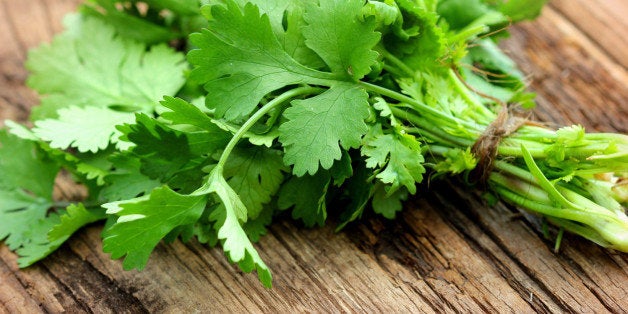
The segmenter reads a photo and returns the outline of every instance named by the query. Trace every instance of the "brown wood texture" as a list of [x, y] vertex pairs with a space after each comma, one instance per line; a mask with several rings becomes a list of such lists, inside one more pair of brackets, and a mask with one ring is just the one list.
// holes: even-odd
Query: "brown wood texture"
[[[277, 221], [257, 247], [274, 273], [274, 289], [264, 289], [254, 275], [243, 275], [227, 262], [220, 249], [210, 249], [196, 242], [159, 244], [144, 271], [123, 271], [119, 261], [111, 261], [102, 249], [98, 225], [81, 231], [46, 260], [22, 271], [17, 268], [15, 255], [0, 244], [0, 313], [75, 312], [407, 312], [605, 312], [622, 313], [628, 311], [628, 255], [603, 249], [576, 236], [566, 235], [560, 253], [553, 253], [553, 242], [544, 239], [533, 223], [521, 218], [516, 209], [500, 204], [489, 208], [479, 195], [450, 182], [433, 182], [429, 191], [422, 191], [408, 202], [405, 211], [394, 221], [370, 217], [340, 233], [334, 233], [331, 227], [307, 230], [288, 220]], [[520, 24], [512, 28], [512, 37], [502, 45], [530, 76], [532, 90], [537, 91], [540, 105], [535, 111], [536, 118], [552, 125], [579, 123], [591, 130], [628, 133], [628, 26], [628, 2], [621, 0], [553, 0], [537, 21]], [[23, 85], [28, 74], [22, 65], [28, 49], [51, 39], [61, 28], [62, 15], [76, 7], [77, 0], [0, 0], [0, 117], [25, 121], [30, 107], [37, 104], [37, 95]], [[67, 193], [74, 193], [73, 188], [65, 188]], [[329, 211], [340, 210], [331, 204]]]

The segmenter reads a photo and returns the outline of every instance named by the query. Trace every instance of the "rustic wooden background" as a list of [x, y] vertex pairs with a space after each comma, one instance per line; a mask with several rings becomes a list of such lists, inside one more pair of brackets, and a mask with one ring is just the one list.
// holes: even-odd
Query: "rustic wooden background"
[[[372, 217], [336, 235], [331, 228], [307, 230], [288, 220], [276, 222], [257, 248], [274, 272], [274, 289], [262, 288], [254, 275], [243, 275], [228, 263], [219, 249], [209, 249], [198, 243], [159, 245], [143, 272], [123, 272], [119, 261], [112, 261], [101, 250], [100, 227], [94, 226], [82, 231], [48, 259], [28, 269], [17, 270], [15, 255], [0, 244], [0, 312], [177, 312], [182, 311], [249, 312], [448, 312], [452, 311], [475, 312], [628, 312], [628, 255], [605, 250], [575, 236], [566, 236], [560, 254], [552, 253], [553, 243], [544, 239], [532, 224], [516, 215], [517, 210], [501, 204], [489, 209], [479, 196], [447, 182], [432, 183], [430, 193], [421, 193], [408, 202], [403, 214], [393, 222]], [[535, 112], [536, 118], [551, 124], [581, 123], [590, 130], [628, 132], [628, 0], [552, 0], [539, 20], [514, 26], [511, 37], [503, 45], [532, 79], [531, 89], [538, 92], [540, 106]], [[29, 108], [37, 104], [37, 96], [23, 85], [27, 76], [23, 63], [28, 49], [48, 40], [60, 30], [61, 17], [77, 5], [77, 0], [0, 0], [0, 117], [23, 121], [27, 119]], [[61, 187], [69, 195], [74, 191]]]

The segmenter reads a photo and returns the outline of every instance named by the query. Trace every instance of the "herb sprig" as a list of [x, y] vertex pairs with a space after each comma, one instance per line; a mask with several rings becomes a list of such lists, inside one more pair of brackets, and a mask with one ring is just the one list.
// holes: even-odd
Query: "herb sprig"
[[[338, 230], [370, 210], [392, 219], [402, 208], [402, 202], [426, 187], [420, 184], [428, 174], [433, 178], [457, 175], [505, 201], [543, 217], [549, 223], [607, 247], [628, 252], [628, 218], [625, 211], [628, 167], [628, 135], [586, 132], [580, 125], [553, 130], [511, 117], [515, 107], [533, 107], [533, 95], [525, 91], [524, 76], [496, 44], [507, 24], [536, 17], [545, 1], [423, 0], [370, 1], [354, 0], [290, 0], [144, 1], [90, 0], [66, 20], [66, 30], [49, 44], [30, 51], [27, 66], [31, 73], [28, 84], [42, 95], [42, 103], [32, 111], [32, 129], [7, 120], [8, 129], [0, 131], [0, 238], [20, 255], [19, 266], [26, 267], [50, 254], [83, 225], [106, 219], [102, 247], [115, 259], [124, 257], [124, 267], [142, 269], [159, 241], [191, 240], [222, 246], [228, 258], [246, 272], [255, 270], [264, 285], [271, 286], [271, 273], [254, 246], [276, 213], [288, 211], [306, 226], [325, 225], [328, 203], [348, 199]], [[64, 170], [89, 190], [85, 201], [66, 204], [52, 198], [52, 189], [56, 176]]]

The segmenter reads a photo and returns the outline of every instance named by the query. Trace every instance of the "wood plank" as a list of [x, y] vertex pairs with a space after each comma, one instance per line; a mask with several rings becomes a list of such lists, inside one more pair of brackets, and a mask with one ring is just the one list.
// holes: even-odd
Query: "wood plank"
[[[578, 123], [590, 130], [628, 132], [628, 90], [625, 85], [628, 80], [628, 70], [609, 58], [604, 49], [593, 42], [576, 27], [550, 7], [544, 10], [543, 17], [533, 23], [522, 23], [512, 30], [512, 40], [508, 40], [505, 44], [506, 49], [522, 68], [524, 72], [531, 74], [531, 89], [539, 94], [539, 107], [535, 112], [539, 120], [553, 123], [556, 126]], [[586, 10], [586, 6], [579, 9]]]
[[[123, 271], [119, 261], [112, 261], [102, 251], [99, 225], [84, 229], [49, 258], [25, 270], [17, 270], [15, 255], [0, 244], [0, 312], [177, 312], [186, 311], [241, 312], [454, 312], [625, 312], [628, 306], [628, 254], [614, 253], [574, 236], [566, 236], [561, 253], [553, 253], [553, 241], [545, 240], [534, 223], [521, 217], [517, 209], [501, 204], [489, 209], [479, 193], [470, 193], [454, 180], [435, 183], [407, 203], [405, 211], [394, 222], [371, 216], [337, 234], [332, 227], [305, 230], [287, 217], [280, 218], [257, 246], [276, 277], [273, 290], [264, 289], [253, 275], [244, 275], [227, 262], [220, 249], [210, 249], [196, 242], [159, 244], [145, 271]], [[627, 29], [621, 12], [628, 10], [627, 1], [554, 0], [539, 20], [518, 25], [503, 45], [531, 78], [531, 89], [539, 93], [539, 107], [535, 111], [535, 116], [549, 124], [581, 123], [591, 130], [628, 132], [628, 76], [624, 62], [628, 49], [611, 43], [625, 41]], [[60, 17], [76, 5], [79, 0], [0, 0], [0, 39], [7, 45], [0, 45], [0, 117], [25, 121], [28, 108], [37, 103], [36, 95], [23, 86], [27, 75], [22, 65], [25, 50], [50, 39], [51, 34], [61, 30]], [[74, 190], [66, 185], [60, 188], [70, 194]], [[329, 205], [332, 215], [342, 209]]]
[[[617, 0], [595, 1], [595, 3], [587, 5], [588, 0], [552, 0], [551, 6], [566, 18], [585, 35], [599, 46], [616, 62], [621, 65], [624, 69], [628, 69], [628, 38], [626, 35], [626, 29], [628, 29], [628, 9], [623, 0]], [[588, 10], [582, 10], [583, 6]]]

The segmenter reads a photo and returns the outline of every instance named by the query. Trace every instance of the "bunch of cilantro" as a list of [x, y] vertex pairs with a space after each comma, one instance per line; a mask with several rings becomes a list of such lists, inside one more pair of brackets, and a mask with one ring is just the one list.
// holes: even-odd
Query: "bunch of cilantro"
[[[0, 238], [21, 257], [17, 260], [23, 268], [50, 254], [83, 225], [104, 220], [103, 247], [115, 259], [124, 257], [124, 267], [142, 269], [158, 242], [196, 239], [211, 246], [220, 244], [229, 260], [247, 272], [256, 270], [262, 283], [270, 287], [272, 274], [252, 244], [262, 236], [275, 215], [285, 210], [307, 227], [326, 224], [328, 203], [347, 200], [338, 229], [361, 216], [366, 209], [392, 219], [402, 208], [402, 202], [425, 186], [419, 184], [428, 176], [434, 178], [458, 175], [494, 196], [538, 215], [559, 228], [581, 235], [605, 247], [628, 252], [628, 219], [626, 215], [628, 159], [628, 136], [619, 134], [588, 134], [579, 125], [553, 130], [506, 117], [513, 106], [533, 107], [533, 95], [525, 92], [524, 76], [496, 44], [510, 23], [537, 16], [545, 1], [527, 0], [494, 1], [484, 0], [294, 0], [138, 1], [90, 0], [65, 20], [66, 30], [47, 45], [31, 50], [26, 64], [31, 73], [27, 84], [42, 95], [41, 105], [33, 108], [31, 128], [7, 120], [5, 130], [0, 130]], [[75, 202], [53, 199], [54, 179], [66, 173], [88, 190], [85, 199]], [[498, 138], [482, 149], [487, 137]]]

